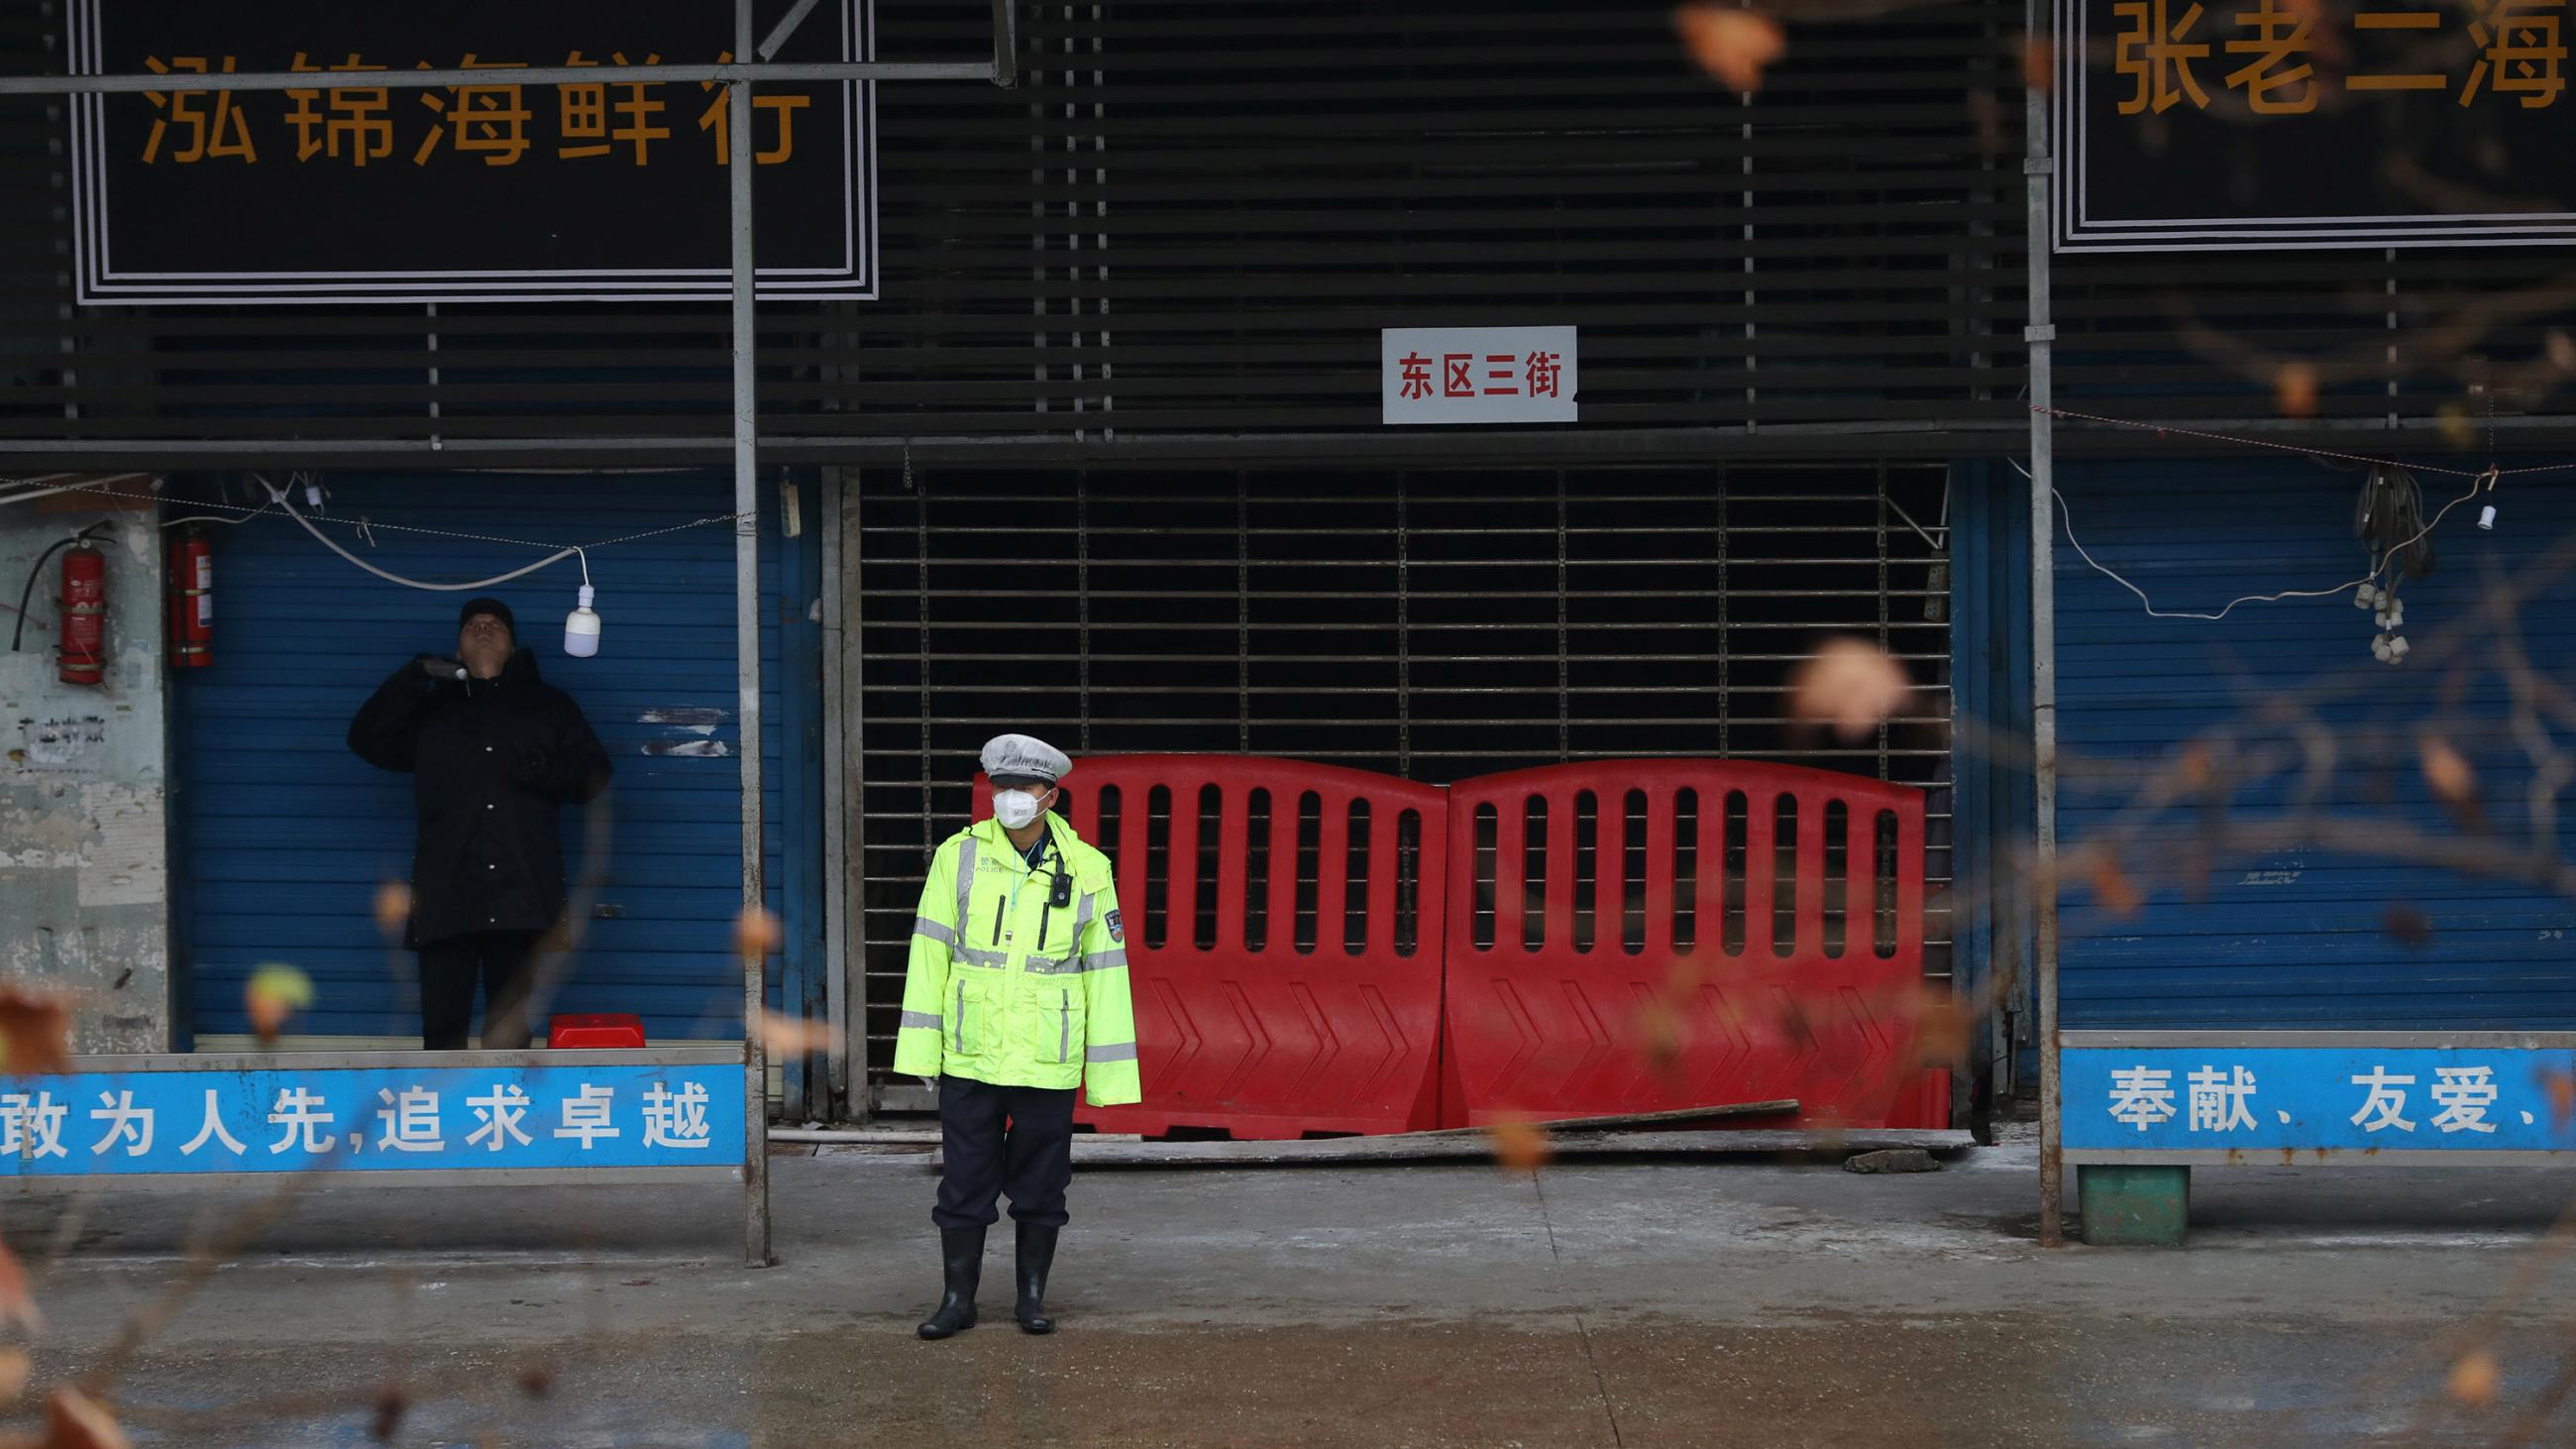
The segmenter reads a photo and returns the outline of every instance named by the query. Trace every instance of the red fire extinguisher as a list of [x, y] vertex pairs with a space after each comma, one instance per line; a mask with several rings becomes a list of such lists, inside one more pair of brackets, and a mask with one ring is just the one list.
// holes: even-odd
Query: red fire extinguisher
[[106, 606], [105, 591], [105, 554], [84, 541], [64, 551], [61, 592], [62, 617], [58, 677], [63, 683], [97, 685], [104, 679]]
[[169, 621], [168, 626], [168, 655], [172, 668], [201, 668], [210, 664], [213, 611], [213, 570], [210, 541], [204, 534], [191, 531], [172, 539], [168, 564]]

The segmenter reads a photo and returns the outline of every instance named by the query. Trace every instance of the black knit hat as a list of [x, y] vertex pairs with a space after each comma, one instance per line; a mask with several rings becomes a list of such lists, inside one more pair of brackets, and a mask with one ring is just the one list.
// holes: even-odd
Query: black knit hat
[[458, 619], [460, 632], [472, 618], [479, 614], [488, 614], [498, 619], [509, 631], [514, 645], [516, 641], [515, 618], [509, 606], [497, 598], [485, 596], [471, 599], [462, 607]]

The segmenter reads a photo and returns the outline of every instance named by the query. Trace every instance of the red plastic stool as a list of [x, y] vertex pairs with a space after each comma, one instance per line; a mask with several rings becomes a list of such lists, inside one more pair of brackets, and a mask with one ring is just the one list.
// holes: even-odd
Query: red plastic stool
[[547, 1044], [550, 1049], [640, 1049], [646, 1046], [646, 1038], [640, 1016], [624, 1013], [556, 1015], [550, 1019]]

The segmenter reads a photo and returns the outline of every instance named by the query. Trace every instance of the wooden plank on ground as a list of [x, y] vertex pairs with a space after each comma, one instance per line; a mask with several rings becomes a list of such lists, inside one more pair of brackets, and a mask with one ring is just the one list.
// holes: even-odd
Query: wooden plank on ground
[[[1492, 1144], [1480, 1132], [1467, 1136], [1421, 1134], [1366, 1136], [1300, 1141], [1149, 1142], [1106, 1141], [1079, 1134], [1074, 1138], [1073, 1161], [1082, 1168], [1253, 1167], [1324, 1165], [1351, 1166], [1491, 1159]], [[1636, 1155], [1665, 1156], [1834, 1156], [1890, 1148], [1920, 1148], [1934, 1152], [1964, 1150], [1974, 1143], [1965, 1130], [1881, 1128], [1827, 1132], [1798, 1129], [1747, 1129], [1676, 1132], [1574, 1132], [1551, 1135], [1555, 1158]], [[932, 1166], [942, 1165], [940, 1155], [932, 1154]]]
[[[1601, 1129], [1646, 1127], [1660, 1124], [1673, 1125], [1716, 1119], [1794, 1114], [1800, 1107], [1799, 1099], [1791, 1098], [1611, 1115], [1539, 1120], [1529, 1124], [1556, 1133]], [[1377, 1141], [1398, 1138], [1409, 1140], [1486, 1136], [1488, 1127], [1458, 1127], [1373, 1135]]]

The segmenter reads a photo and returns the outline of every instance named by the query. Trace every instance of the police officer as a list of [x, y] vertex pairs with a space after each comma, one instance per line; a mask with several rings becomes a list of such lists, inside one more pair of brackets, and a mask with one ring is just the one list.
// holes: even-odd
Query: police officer
[[1016, 1320], [1031, 1335], [1054, 1331], [1042, 1303], [1060, 1228], [1066, 1221], [1075, 1086], [1082, 1082], [1095, 1108], [1138, 1102], [1142, 1096], [1123, 932], [1109, 861], [1050, 809], [1071, 763], [1061, 751], [1026, 735], [1003, 735], [985, 745], [980, 762], [994, 789], [992, 817], [943, 842], [936, 853], [916, 916], [899, 1027], [895, 1070], [937, 1080], [945, 1167], [932, 1217], [940, 1231], [945, 1290], [935, 1314], [917, 1328], [923, 1339], [941, 1339], [972, 1326], [987, 1228], [997, 1220], [996, 1195], [1007, 1191], [1016, 1225]]

